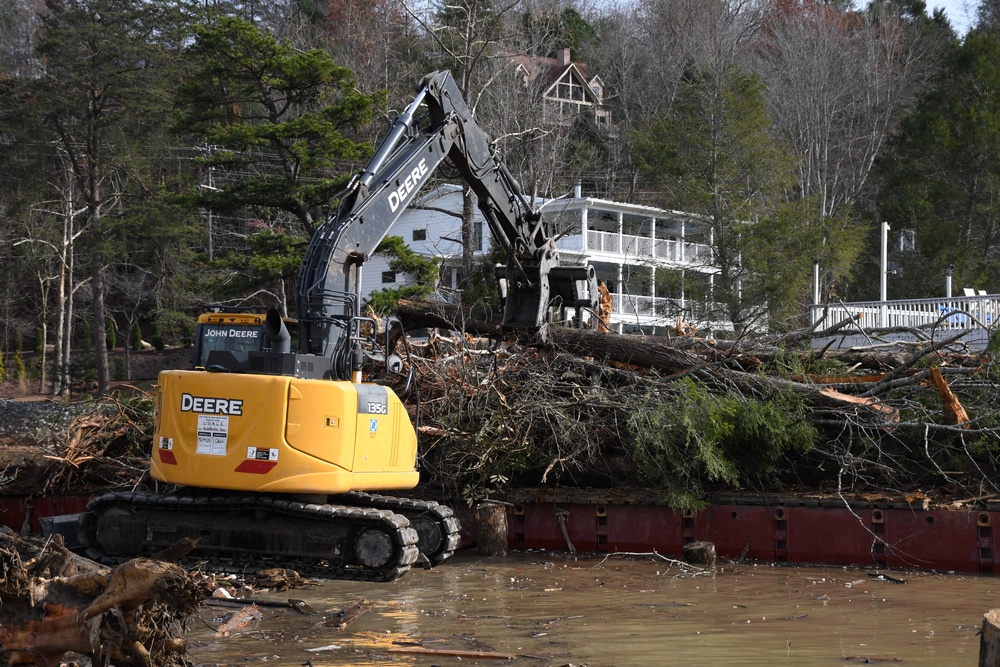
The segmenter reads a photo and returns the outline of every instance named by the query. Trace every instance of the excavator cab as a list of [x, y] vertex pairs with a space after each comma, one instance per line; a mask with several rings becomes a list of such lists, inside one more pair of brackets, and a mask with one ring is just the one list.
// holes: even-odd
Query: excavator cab
[[[295, 328], [296, 321], [289, 318], [281, 318], [275, 309], [274, 314], [269, 314], [270, 309], [263, 306], [255, 307], [230, 308], [212, 305], [209, 310], [199, 315], [195, 331], [191, 369], [206, 369], [210, 363], [209, 358], [214, 353], [230, 353], [243, 357], [249, 353], [270, 350], [274, 346], [282, 342], [276, 339], [282, 338], [281, 326], [287, 331]], [[289, 340], [294, 341], [294, 336], [290, 336]]]

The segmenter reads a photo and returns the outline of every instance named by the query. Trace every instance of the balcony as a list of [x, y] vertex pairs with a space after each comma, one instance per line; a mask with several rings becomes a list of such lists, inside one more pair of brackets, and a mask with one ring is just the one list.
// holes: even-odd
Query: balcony
[[724, 305], [719, 303], [708, 303], [668, 298], [612, 293], [612, 309], [611, 328], [621, 332], [623, 325], [651, 328], [671, 327], [675, 326], [679, 318], [686, 324], [702, 330], [715, 330], [727, 328], [728, 320]]
[[676, 239], [666, 239], [594, 230], [588, 230], [586, 249], [589, 253], [599, 253], [611, 255], [624, 255], [630, 258], [643, 258], [667, 262], [706, 266], [711, 264], [712, 254], [710, 245], [691, 242], [682, 242]]

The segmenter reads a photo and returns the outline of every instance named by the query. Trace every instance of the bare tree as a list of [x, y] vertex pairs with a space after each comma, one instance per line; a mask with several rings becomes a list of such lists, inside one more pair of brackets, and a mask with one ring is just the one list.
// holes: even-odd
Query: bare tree
[[647, 130], [669, 111], [674, 103], [678, 87], [685, 78], [698, 71], [721, 71], [741, 59], [758, 32], [768, 4], [764, 0], [637, 0], [634, 4], [621, 6], [604, 14], [596, 23], [601, 26], [601, 45], [594, 57], [595, 64], [608, 88], [612, 100], [615, 140], [610, 143], [612, 158], [607, 162], [616, 171], [604, 174], [622, 184], [613, 190], [629, 199], [637, 198], [651, 203], [664, 204], [657, 193], [643, 193], [631, 147], [633, 136]]
[[36, 34], [40, 26], [39, 11], [43, 3], [37, 0], [8, 0], [0, 10], [0, 77], [6, 76], [18, 78], [36, 76], [41, 70], [41, 63], [34, 51]]
[[769, 16], [769, 27], [756, 52], [754, 65], [767, 86], [769, 109], [777, 131], [800, 157], [799, 184], [800, 196], [815, 196], [821, 218], [833, 218], [841, 208], [853, 205], [864, 188], [874, 162], [898, 119], [911, 105], [935, 62], [930, 42], [924, 40], [901, 19], [886, 13], [845, 13], [834, 5], [810, 4], [783, 13], [775, 12]]
[[[425, 32], [427, 38], [439, 53], [435, 66], [451, 69], [459, 88], [480, 124], [495, 136], [497, 132], [491, 126], [484, 106], [479, 106], [483, 95], [509, 72], [511, 50], [517, 42], [520, 0], [465, 0], [436, 3], [422, 8], [403, 0], [405, 9]], [[468, 184], [463, 184], [462, 234], [463, 252], [460, 286], [465, 287], [472, 274], [476, 247], [475, 205], [474, 194]]]

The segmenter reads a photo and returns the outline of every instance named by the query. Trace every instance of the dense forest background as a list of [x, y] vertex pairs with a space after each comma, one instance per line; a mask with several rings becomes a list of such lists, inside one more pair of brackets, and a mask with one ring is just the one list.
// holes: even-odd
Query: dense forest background
[[[877, 299], [879, 223], [892, 225], [890, 298], [942, 296], [945, 270], [953, 270], [955, 283], [999, 293], [1000, 177], [1000, 1], [984, 0], [970, 33], [959, 37], [941, 12], [929, 14], [922, 0], [877, 0], [868, 5], [779, 0], [628, 0], [615, 4], [575, 0], [264, 0], [256, 1], [12, 0], [0, 6], [0, 353], [0, 380], [29, 378], [57, 394], [82, 374], [94, 374], [100, 392], [111, 380], [106, 350], [188, 342], [196, 314], [204, 303], [260, 304], [293, 310], [295, 277], [308, 236], [334, 209], [338, 193], [368, 157], [427, 71], [450, 68], [476, 114], [528, 192], [546, 197], [566, 196], [580, 183], [587, 194], [702, 214], [712, 227], [720, 290], [728, 291], [733, 322], [764, 307], [772, 329], [793, 328], [811, 294], [812, 266], [820, 262], [824, 299]], [[603, 127], [584, 117], [569, 126], [547, 124], [538, 95], [513, 70], [514, 55], [550, 57], [565, 47], [603, 81], [613, 122]]]

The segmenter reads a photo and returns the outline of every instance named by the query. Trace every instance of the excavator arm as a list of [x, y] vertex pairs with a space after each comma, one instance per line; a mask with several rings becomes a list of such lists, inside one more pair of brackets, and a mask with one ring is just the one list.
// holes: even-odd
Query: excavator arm
[[544, 330], [551, 307], [576, 308], [577, 323], [583, 320], [581, 308], [596, 310], [597, 289], [593, 270], [587, 266], [561, 264], [555, 242], [548, 234], [540, 213], [533, 209], [515, 178], [508, 171], [488, 134], [479, 126], [449, 71], [437, 71], [423, 78], [412, 104], [401, 114], [365, 169], [353, 179], [337, 210], [314, 234], [306, 253], [298, 284], [299, 351], [332, 360], [331, 376], [348, 379], [360, 319], [362, 266], [444, 160], [450, 160], [477, 196], [480, 209], [494, 237], [507, 251], [508, 265], [497, 270], [506, 329]]

